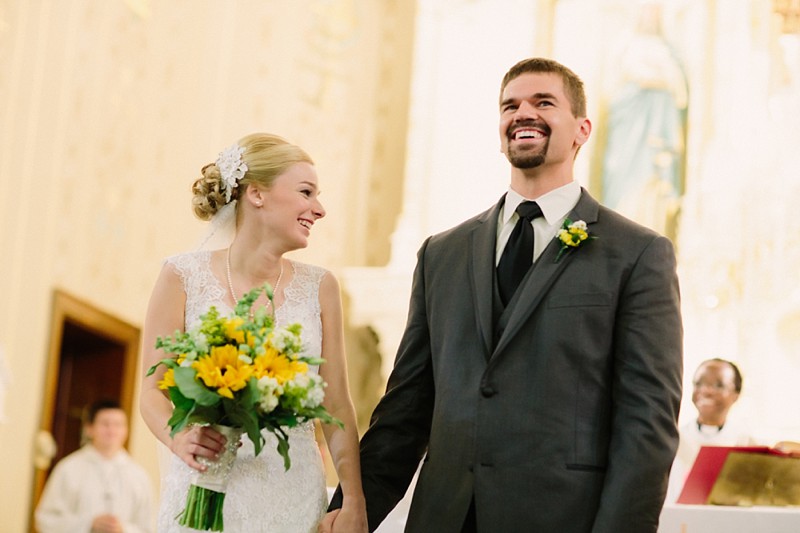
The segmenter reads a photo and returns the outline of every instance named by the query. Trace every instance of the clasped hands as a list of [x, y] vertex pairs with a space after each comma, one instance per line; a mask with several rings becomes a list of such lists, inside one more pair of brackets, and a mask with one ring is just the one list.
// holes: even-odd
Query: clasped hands
[[343, 505], [342, 509], [336, 509], [328, 512], [318, 527], [318, 533], [367, 533], [368, 531], [366, 512], [363, 507], [359, 510]]

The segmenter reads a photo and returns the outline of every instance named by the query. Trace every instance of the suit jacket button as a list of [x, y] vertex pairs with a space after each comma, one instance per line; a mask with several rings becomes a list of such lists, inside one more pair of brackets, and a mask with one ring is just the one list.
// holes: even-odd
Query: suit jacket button
[[488, 385], [485, 385], [481, 387], [481, 395], [487, 398], [494, 396], [496, 392], [494, 388]]

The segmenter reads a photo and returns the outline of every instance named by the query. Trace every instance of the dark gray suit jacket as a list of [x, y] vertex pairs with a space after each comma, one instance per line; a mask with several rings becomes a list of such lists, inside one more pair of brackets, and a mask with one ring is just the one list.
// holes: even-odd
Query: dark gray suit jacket
[[504, 311], [497, 295], [494, 264], [497, 221], [502, 203], [451, 230], [429, 238], [420, 249], [413, 282], [408, 321], [384, 397], [378, 405], [361, 446], [362, 473], [371, 529], [375, 528], [403, 496], [421, 458], [425, 458], [412, 501], [407, 532], [460, 532], [466, 512], [474, 498], [479, 532], [655, 532], [678, 439], [676, 427], [682, 380], [682, 332], [675, 255], [669, 240], [601, 206], [584, 190], [569, 219], [586, 221], [592, 239], [566, 253], [556, 262], [558, 242], [550, 242]]

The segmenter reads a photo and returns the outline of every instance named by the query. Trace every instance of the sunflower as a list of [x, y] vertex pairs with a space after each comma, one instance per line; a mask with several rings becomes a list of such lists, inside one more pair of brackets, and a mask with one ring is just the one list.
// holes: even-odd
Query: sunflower
[[207, 387], [217, 389], [217, 393], [233, 400], [233, 391], [241, 390], [246, 386], [249, 379], [253, 374], [253, 367], [240, 359], [238, 350], [234, 345], [213, 346], [208, 356], [199, 358], [191, 366], [197, 371], [197, 376]]
[[233, 340], [238, 344], [243, 344], [245, 341], [245, 332], [239, 329], [244, 322], [243, 318], [236, 316], [224, 321], [225, 333], [227, 337]]
[[158, 381], [157, 385], [160, 390], [166, 390], [177, 385], [174, 379], [174, 371], [172, 368], [168, 368], [165, 372], [162, 379]]
[[276, 379], [281, 385], [294, 378], [297, 373], [305, 373], [309, 366], [304, 362], [292, 360], [281, 354], [273, 347], [269, 347], [264, 354], [257, 356], [254, 360], [253, 365], [255, 370], [254, 374], [257, 379], [266, 376]]

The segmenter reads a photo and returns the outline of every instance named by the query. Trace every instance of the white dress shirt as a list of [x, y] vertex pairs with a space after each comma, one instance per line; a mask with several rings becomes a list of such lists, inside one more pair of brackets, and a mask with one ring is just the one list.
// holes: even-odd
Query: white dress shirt
[[581, 187], [578, 182], [573, 181], [535, 199], [526, 199], [509, 187], [504, 204], [499, 215], [495, 266], [499, 263], [504, 248], [519, 218], [516, 209], [519, 204], [525, 201], [535, 201], [542, 210], [543, 216], [532, 220], [534, 235], [533, 263], [535, 262], [549, 243], [556, 235], [567, 216], [576, 205], [581, 195]]

